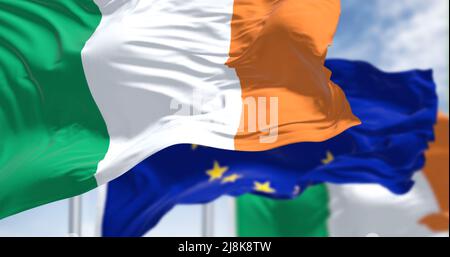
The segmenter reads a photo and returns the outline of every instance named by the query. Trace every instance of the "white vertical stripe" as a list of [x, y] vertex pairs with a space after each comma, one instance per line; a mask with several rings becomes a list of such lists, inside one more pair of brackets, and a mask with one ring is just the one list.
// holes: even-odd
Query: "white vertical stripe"
[[375, 185], [327, 185], [329, 190], [331, 215], [328, 223], [330, 236], [365, 236], [369, 235], [388, 236], [434, 236], [439, 234], [433, 232], [418, 222], [421, 218], [430, 213], [438, 212], [438, 206], [433, 193], [425, 177], [421, 172], [417, 172], [413, 179], [417, 182], [408, 194], [398, 195], [393, 194], [381, 186]]
[[[192, 143], [227, 149], [234, 149], [234, 138], [239, 125], [242, 105], [240, 84], [234, 70], [228, 68], [223, 64], [227, 61], [230, 45], [231, 29], [230, 25], [233, 9], [233, 0], [198, 0], [194, 1], [178, 0], [128, 0], [96, 0], [103, 15], [100, 25], [86, 44], [82, 52], [83, 65], [90, 90], [106, 123], [110, 139], [109, 149], [104, 159], [99, 163], [96, 177], [98, 184], [102, 184], [122, 174], [144, 159], [157, 151], [174, 144], [185, 143]], [[184, 108], [177, 108], [182, 102]]]

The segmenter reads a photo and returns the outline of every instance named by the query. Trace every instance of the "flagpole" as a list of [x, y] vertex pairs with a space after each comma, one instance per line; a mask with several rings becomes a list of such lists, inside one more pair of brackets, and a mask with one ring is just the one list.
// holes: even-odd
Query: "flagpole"
[[202, 205], [202, 236], [205, 237], [210, 237], [214, 236], [214, 206], [212, 202], [211, 203]]
[[80, 195], [81, 196], [76, 196], [69, 199], [69, 214], [68, 219], [69, 225], [68, 229], [69, 233], [69, 236], [74, 237], [81, 237], [82, 235], [81, 231], [82, 227], [82, 196]]

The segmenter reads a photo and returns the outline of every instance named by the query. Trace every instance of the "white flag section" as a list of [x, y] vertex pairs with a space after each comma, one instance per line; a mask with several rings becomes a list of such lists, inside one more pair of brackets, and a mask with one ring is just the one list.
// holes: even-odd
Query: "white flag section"
[[[101, 22], [93, 35], [86, 44], [82, 53], [83, 64], [90, 89], [107, 124], [110, 141], [108, 152], [99, 164], [96, 179], [102, 184], [128, 170], [151, 154], [172, 144], [190, 142], [207, 145], [214, 141], [218, 148], [234, 149], [234, 137], [239, 126], [242, 105], [240, 82], [234, 71], [225, 65], [229, 55], [231, 29], [230, 25], [233, 12], [233, 0], [195, 1], [188, 3], [181, 1], [161, 1], [156, 5], [151, 1], [118, 1], [96, 0], [103, 15]], [[205, 13], [217, 13], [217, 21]], [[210, 125], [211, 130], [207, 131], [201, 126], [206, 123]], [[192, 115], [191, 109], [203, 114], [208, 115]]]
[[430, 186], [428, 182], [422, 173], [418, 171], [414, 178], [416, 183], [412, 190], [406, 194], [402, 195], [396, 195], [391, 193], [383, 187], [376, 185], [327, 185], [330, 198], [329, 208], [331, 214], [328, 223], [330, 236], [403, 236], [449, 236], [448, 232], [434, 232], [421, 223], [420, 225], [420, 220], [428, 214], [439, 212], [438, 204]]

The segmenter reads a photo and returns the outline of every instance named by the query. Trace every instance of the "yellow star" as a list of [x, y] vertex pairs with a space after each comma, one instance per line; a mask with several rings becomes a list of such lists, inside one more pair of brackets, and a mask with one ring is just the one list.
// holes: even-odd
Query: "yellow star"
[[256, 191], [267, 193], [274, 193], [275, 191], [276, 190], [270, 187], [270, 182], [268, 181], [264, 183], [262, 183], [255, 181], [254, 184], [254, 188], [252, 188]]
[[234, 182], [238, 179], [242, 177], [241, 175], [235, 173], [230, 175], [229, 175], [225, 177], [222, 179], [222, 183]]
[[326, 158], [321, 160], [322, 163], [324, 164], [328, 164], [334, 160], [334, 158], [333, 154], [329, 151], [327, 151], [326, 154]]
[[206, 172], [209, 176], [210, 177], [209, 180], [210, 181], [216, 180], [222, 178], [222, 176], [228, 169], [229, 168], [225, 166], [221, 167], [217, 161], [214, 161], [214, 165], [212, 169], [206, 171]]
[[198, 146], [197, 144], [191, 144], [191, 150], [195, 150], [199, 147]]

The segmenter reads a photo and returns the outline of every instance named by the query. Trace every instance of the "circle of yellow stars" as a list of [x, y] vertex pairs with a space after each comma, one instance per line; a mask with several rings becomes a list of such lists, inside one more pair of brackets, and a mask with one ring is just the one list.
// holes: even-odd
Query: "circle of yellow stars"
[[230, 183], [234, 182], [240, 178], [242, 177], [242, 175], [235, 173], [233, 173], [227, 176], [224, 176], [224, 173], [228, 171], [229, 168], [226, 166], [221, 166], [218, 161], [214, 161], [213, 167], [210, 169], [206, 171], [206, 173], [209, 177], [209, 181], [221, 180], [221, 183]]
[[[212, 168], [207, 170], [206, 173], [209, 177], [209, 181], [211, 182], [216, 180], [220, 180], [222, 184], [227, 183], [231, 183], [235, 182], [242, 177], [242, 175], [235, 173], [225, 176], [223, 175], [229, 170], [229, 166], [221, 166], [218, 161], [214, 161]], [[260, 182], [262, 181], [254, 181], [253, 190], [264, 193], [271, 194], [275, 193], [276, 191], [271, 185], [270, 181]], [[330, 151], [326, 151], [326, 157], [320, 161], [325, 165], [331, 163], [334, 159], [333, 155]], [[296, 195], [300, 193], [300, 187], [296, 185], [293, 191], [293, 195]], [[196, 150], [198, 146], [193, 144], [191, 146], [191, 150]]]
[[[229, 169], [229, 167], [225, 166], [221, 166], [218, 161], [214, 161], [213, 166], [212, 168], [207, 170], [206, 173], [209, 177], [209, 178], [210, 183], [211, 181], [220, 180], [222, 184], [223, 183], [232, 183], [241, 178], [242, 178], [242, 175], [235, 173], [225, 176], [224, 175]], [[254, 181], [253, 190], [260, 192], [267, 193], [275, 193], [276, 191], [275, 189], [271, 187], [270, 181], [261, 182], [259, 181]]]

